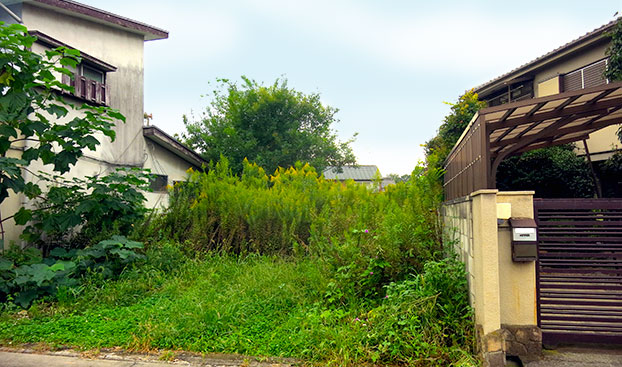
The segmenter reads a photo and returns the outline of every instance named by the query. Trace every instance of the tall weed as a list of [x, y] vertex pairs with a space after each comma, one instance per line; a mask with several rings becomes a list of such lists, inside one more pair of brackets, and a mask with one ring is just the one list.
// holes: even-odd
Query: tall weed
[[410, 181], [389, 186], [385, 191], [375, 191], [353, 182], [337, 182], [326, 180], [309, 165], [298, 164], [287, 169], [280, 168], [269, 177], [260, 166], [245, 161], [242, 175], [238, 177], [232, 174], [227, 161], [223, 160], [210, 166], [206, 173], [190, 171], [188, 181], [176, 185], [171, 194], [170, 206], [162, 215], [151, 217], [139, 230], [138, 237], [149, 242], [168, 240], [186, 243], [195, 250], [243, 254], [251, 253], [316, 256], [330, 260], [338, 268], [354, 262], [366, 267], [370, 259], [382, 259], [388, 263], [386, 270], [390, 277], [420, 269], [427, 260], [441, 258], [442, 251], [437, 213], [442, 191], [438, 179], [440, 172], [416, 167]]

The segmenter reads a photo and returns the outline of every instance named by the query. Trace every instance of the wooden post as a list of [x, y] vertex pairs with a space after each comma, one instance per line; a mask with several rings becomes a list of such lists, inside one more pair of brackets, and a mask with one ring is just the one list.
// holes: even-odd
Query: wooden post
[[596, 187], [597, 198], [601, 198], [603, 197], [602, 192], [602, 187], [600, 182], [595, 172], [592, 162], [586, 139], [583, 139], [584, 148], [586, 153], [587, 160], [591, 171], [592, 177], [593, 180]]

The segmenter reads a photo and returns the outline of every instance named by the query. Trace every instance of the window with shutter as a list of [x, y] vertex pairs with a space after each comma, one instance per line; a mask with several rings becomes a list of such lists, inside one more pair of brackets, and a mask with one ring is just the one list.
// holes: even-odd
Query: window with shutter
[[106, 72], [89, 65], [79, 64], [75, 70], [71, 70], [75, 73], [73, 78], [63, 74], [62, 82], [74, 88], [74, 96], [88, 101], [92, 103], [103, 105], [108, 105], [109, 99], [109, 90], [106, 84]]
[[583, 83], [582, 72], [583, 71], [579, 70], [572, 73], [566, 74], [563, 78], [563, 91], [565, 92], [579, 90], [583, 88]]
[[526, 80], [528, 81], [519, 82], [511, 84], [509, 88], [504, 88], [493, 94], [485, 100], [489, 107], [496, 106], [510, 102], [513, 102], [531, 98], [533, 98], [533, 80]]
[[600, 85], [608, 83], [607, 79], [603, 76], [607, 63], [607, 58], [593, 63], [563, 76], [563, 91], [565, 92], [574, 91], [586, 88], [594, 87]]
[[584, 88], [594, 87], [600, 85], [607, 83], [606, 77], [605, 79], [604, 74], [606, 67], [606, 60], [601, 60], [601, 61], [586, 67], [583, 72], [584, 82]]

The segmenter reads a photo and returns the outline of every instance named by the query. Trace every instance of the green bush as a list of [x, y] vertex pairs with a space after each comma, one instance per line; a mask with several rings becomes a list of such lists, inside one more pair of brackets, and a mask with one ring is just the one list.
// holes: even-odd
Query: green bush
[[[132, 234], [146, 243], [145, 261], [125, 269], [123, 259], [138, 259], [121, 250], [134, 250], [107, 242], [82, 250], [56, 248], [50, 254], [61, 260], [77, 259], [79, 254], [91, 254], [88, 266], [76, 261], [76, 269], [89, 269], [80, 288], [63, 288], [55, 294], [59, 301], [54, 310], [31, 321], [0, 318], [0, 341], [31, 342], [43, 341], [86, 348], [119, 346], [139, 350], [166, 349], [292, 357], [330, 365], [352, 366], [380, 364], [426, 366], [472, 364], [473, 326], [463, 265], [449, 258], [442, 243], [438, 211], [442, 196], [439, 169], [417, 167], [408, 180], [378, 192], [353, 182], [342, 183], [325, 180], [306, 164], [266, 174], [259, 166], [246, 162], [241, 177], [233, 175], [224, 159], [204, 172], [191, 172], [187, 181], [172, 188], [170, 207], [161, 213], [152, 213]], [[108, 272], [99, 267], [111, 258], [119, 266]], [[112, 273], [121, 275], [117, 282], [101, 281]], [[11, 337], [1, 333], [3, 325], [11, 325]]]
[[113, 236], [112, 238], [80, 250], [73, 249], [68, 251], [59, 247], [52, 250], [49, 257], [43, 258], [32, 254], [32, 250], [25, 250], [21, 256], [19, 250], [13, 249], [6, 256], [0, 257], [0, 302], [11, 301], [25, 309], [36, 299], [43, 298], [54, 298], [59, 290], [77, 287], [84, 276], [95, 277], [102, 279], [115, 279], [126, 266], [140, 259], [144, 259], [144, 255], [139, 254], [135, 251], [143, 248], [143, 243], [131, 241], [121, 236]]
[[508, 158], [499, 165], [497, 176], [497, 187], [502, 191], [525, 190], [535, 190], [535, 197], [554, 198], [563, 198], [574, 197], [578, 198], [593, 197], [595, 190], [589, 167], [585, 158], [577, 156], [572, 145], [556, 146], [526, 152], [518, 156]]
[[344, 276], [350, 271], [354, 275], [376, 270], [374, 282], [358, 280], [353, 288], [356, 295], [381, 294], [382, 286], [390, 280], [398, 279], [414, 271], [422, 271], [425, 261], [443, 258], [438, 210], [442, 196], [442, 189], [439, 183], [440, 170], [416, 167], [409, 181], [387, 187], [385, 191], [377, 192], [352, 181], [343, 183], [326, 180], [317, 174], [310, 165], [300, 165], [286, 169], [280, 168], [270, 177], [259, 166], [245, 162], [243, 173], [239, 178], [229, 171], [228, 162], [224, 159], [204, 172], [191, 172], [187, 181], [176, 186], [171, 193], [170, 207], [161, 215], [153, 215], [137, 231], [136, 236], [150, 244], [164, 240], [185, 243], [193, 250], [240, 254], [258, 253], [271, 255], [312, 256], [324, 259]]
[[60, 176], [42, 175], [50, 186], [47, 192], [37, 201], [35, 209], [21, 209], [15, 218], [17, 224], [28, 224], [21, 237], [29, 243], [41, 248], [46, 256], [55, 247], [70, 248], [80, 248], [95, 244], [113, 235], [129, 235], [133, 230], [134, 224], [142, 219], [146, 212], [143, 205], [145, 198], [141, 190], [148, 190], [150, 175], [141, 169], [118, 169], [104, 176], [90, 176], [85, 179], [75, 178], [68, 180]]
[[[449, 361], [456, 361], [469, 354], [474, 331], [471, 319], [472, 312], [469, 305], [466, 278], [463, 264], [451, 259], [447, 259], [440, 261], [432, 261], [425, 264], [423, 272], [401, 281], [390, 283], [386, 288], [386, 295], [382, 304], [354, 321], [365, 325], [368, 336], [366, 346], [368, 357], [374, 361], [382, 361], [387, 363], [396, 362], [412, 365], [441, 365]], [[427, 361], [421, 361], [423, 355]]]
[[[48, 311], [43, 307], [32, 307], [28, 312], [28, 317], [0, 315], [0, 342], [27, 343], [44, 342], [87, 349], [92, 348], [119, 347], [136, 350], [184, 350], [202, 353], [235, 353], [244, 355], [294, 357], [319, 365], [347, 366], [394, 365], [427, 366], [470, 365], [473, 328], [468, 301], [463, 266], [452, 259], [429, 263], [423, 272], [389, 284], [385, 288], [387, 294], [372, 304], [363, 302], [338, 305], [325, 302], [333, 271], [320, 259], [286, 259], [276, 256], [251, 255], [242, 257], [227, 255], [205, 254], [199, 258], [184, 256], [181, 245], [167, 242], [153, 245], [147, 250], [148, 258], [145, 263], [127, 269], [117, 281], [90, 284], [76, 297], [67, 297], [56, 307]], [[162, 258], [152, 261], [160, 251], [182, 260], [170, 271], [172, 265]]]

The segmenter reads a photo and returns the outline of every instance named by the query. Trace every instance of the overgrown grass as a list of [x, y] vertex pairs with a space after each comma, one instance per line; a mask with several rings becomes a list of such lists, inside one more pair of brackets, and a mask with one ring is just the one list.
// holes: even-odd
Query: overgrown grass
[[[61, 294], [59, 302], [54, 305], [39, 303], [30, 308], [27, 315], [5, 311], [0, 318], [0, 344], [42, 343], [87, 349], [109, 347], [119, 347], [139, 351], [159, 349], [290, 357], [326, 365], [360, 365], [378, 363], [418, 365], [445, 365], [450, 362], [471, 362], [468, 343], [471, 339], [467, 306], [461, 266], [449, 261], [430, 263], [422, 275], [389, 285], [385, 296], [376, 301], [349, 299], [338, 307], [328, 302], [331, 286], [336, 280], [329, 263], [316, 259], [286, 259], [268, 256], [235, 257], [210, 254], [204, 257], [188, 258], [175, 245], [163, 245], [150, 249], [148, 263], [126, 270], [119, 281], [103, 283], [93, 279], [75, 299], [71, 293]], [[463, 319], [456, 319], [456, 315], [464, 315]]]
[[308, 164], [279, 170], [269, 177], [260, 167], [245, 162], [243, 176], [233, 176], [224, 160], [203, 173], [193, 172], [186, 183], [174, 187], [170, 208], [136, 227], [135, 239], [146, 243], [146, 261], [126, 267], [118, 280], [105, 282], [96, 272], [85, 277], [80, 287], [59, 289], [54, 304], [39, 302], [29, 309], [27, 319], [7, 306], [0, 316], [0, 343], [43, 343], [87, 348], [118, 347], [142, 351], [157, 349], [293, 357], [313, 364], [342, 366], [385, 365], [442, 366], [472, 363], [473, 326], [463, 265], [453, 260], [442, 244], [438, 212], [442, 194], [439, 170], [416, 167], [410, 180], [378, 191], [351, 182], [341, 183], [324, 180]]

